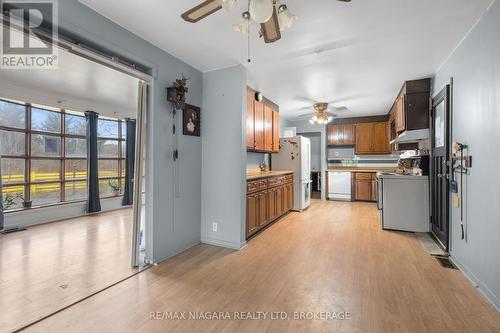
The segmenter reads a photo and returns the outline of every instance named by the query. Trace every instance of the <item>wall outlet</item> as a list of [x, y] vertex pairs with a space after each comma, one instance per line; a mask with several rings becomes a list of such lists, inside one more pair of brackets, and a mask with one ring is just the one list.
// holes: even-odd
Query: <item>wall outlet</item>
[[218, 224], [217, 222], [213, 222], [212, 225], [213, 232], [217, 232], [218, 228]]

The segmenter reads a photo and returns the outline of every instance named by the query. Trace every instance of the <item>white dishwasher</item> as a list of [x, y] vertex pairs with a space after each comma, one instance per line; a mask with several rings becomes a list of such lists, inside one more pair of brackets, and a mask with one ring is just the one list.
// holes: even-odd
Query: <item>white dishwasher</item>
[[328, 174], [328, 198], [332, 200], [337, 200], [350, 201], [352, 200], [351, 195], [351, 172], [343, 171], [330, 171]]

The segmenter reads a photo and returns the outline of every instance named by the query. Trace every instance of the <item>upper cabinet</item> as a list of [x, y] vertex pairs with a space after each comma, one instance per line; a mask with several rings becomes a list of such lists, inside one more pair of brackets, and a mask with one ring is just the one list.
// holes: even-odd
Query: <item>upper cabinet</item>
[[388, 122], [376, 122], [374, 123], [363, 123], [355, 125], [356, 137], [356, 141], [355, 148], [356, 154], [386, 154], [390, 153]]
[[279, 143], [280, 127], [278, 107], [267, 100], [260, 102], [255, 99], [255, 91], [249, 88], [247, 90], [247, 151], [251, 151], [271, 153], [279, 152]]
[[353, 124], [349, 124], [347, 125], [332, 125], [328, 126], [327, 131], [327, 137], [328, 145], [332, 146], [337, 145], [355, 145], [355, 128]]
[[429, 128], [430, 97], [431, 83], [431, 79], [422, 79], [420, 80], [406, 81], [400, 91], [395, 101], [391, 111], [391, 116], [393, 120], [396, 133], [400, 133], [409, 130], [416, 130]]

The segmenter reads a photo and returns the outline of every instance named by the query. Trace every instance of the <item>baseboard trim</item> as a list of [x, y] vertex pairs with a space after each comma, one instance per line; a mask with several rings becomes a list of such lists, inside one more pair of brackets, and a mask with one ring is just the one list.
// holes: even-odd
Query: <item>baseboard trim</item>
[[482, 282], [461, 260], [452, 254], [450, 254], [449, 258], [460, 270], [467, 278], [479, 291], [484, 298], [500, 313], [500, 301], [498, 297], [489, 289], [487, 285]]
[[201, 238], [201, 243], [216, 246], [227, 248], [235, 250], [241, 250], [245, 248], [247, 244], [246, 243], [246, 242], [241, 243], [231, 242], [205, 237]]

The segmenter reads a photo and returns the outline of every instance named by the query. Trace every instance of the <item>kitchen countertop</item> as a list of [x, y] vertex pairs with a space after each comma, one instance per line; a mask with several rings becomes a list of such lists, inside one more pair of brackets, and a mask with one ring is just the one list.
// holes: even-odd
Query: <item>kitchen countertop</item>
[[340, 166], [336, 167], [330, 167], [327, 171], [333, 172], [336, 171], [340, 171], [359, 172], [393, 172], [398, 168], [394, 167], [367, 167], [347, 166]]
[[276, 176], [280, 176], [289, 174], [293, 174], [293, 171], [285, 171], [287, 170], [279, 171], [276, 170], [264, 172], [251, 170], [247, 170], [247, 180], [252, 180], [256, 179], [267, 178]]

